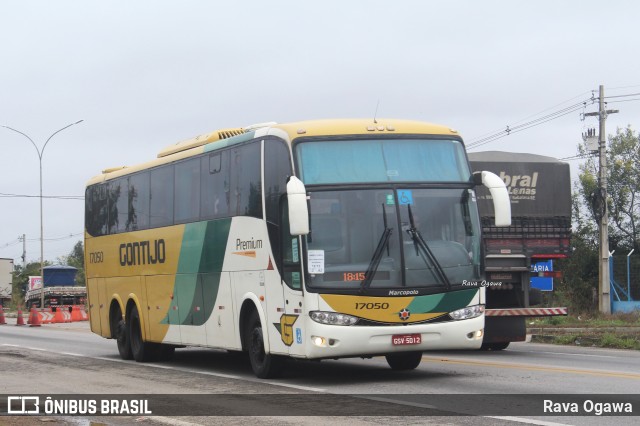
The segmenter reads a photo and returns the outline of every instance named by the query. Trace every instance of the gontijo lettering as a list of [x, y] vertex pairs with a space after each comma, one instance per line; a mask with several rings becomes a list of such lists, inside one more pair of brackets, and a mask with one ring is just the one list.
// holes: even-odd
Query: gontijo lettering
[[159, 240], [148, 241], [144, 241], [129, 243], [124, 243], [119, 246], [119, 258], [121, 266], [128, 266], [164, 263], [166, 258], [166, 248], [164, 239], [157, 239]]

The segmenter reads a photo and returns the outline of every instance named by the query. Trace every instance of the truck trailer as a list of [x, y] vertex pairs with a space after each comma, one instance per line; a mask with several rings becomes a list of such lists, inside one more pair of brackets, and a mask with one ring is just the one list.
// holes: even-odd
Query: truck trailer
[[[532, 278], [545, 278], [547, 282], [562, 275], [551, 267], [553, 260], [565, 258], [570, 255], [571, 219], [571, 185], [569, 165], [554, 158], [540, 155], [497, 151], [469, 153], [472, 170], [476, 171], [487, 170], [499, 176], [506, 184], [511, 202], [512, 225], [507, 227], [493, 227], [493, 207], [490, 193], [485, 188], [477, 187], [477, 197], [483, 235], [486, 287], [486, 317], [484, 338], [482, 348], [486, 350], [503, 350], [513, 341], [524, 341], [526, 337], [526, 317], [567, 315], [566, 307], [535, 307], [542, 302], [541, 289], [532, 286]], [[552, 291], [549, 283], [541, 288], [545, 291]]]
[[4, 258], [0, 258], [0, 306], [7, 306], [11, 300], [12, 294], [12, 273], [14, 269], [13, 259]]
[[44, 307], [49, 307], [79, 305], [84, 305], [86, 302], [86, 287], [75, 285], [76, 268], [69, 266], [55, 265], [43, 267], [44, 277], [44, 289], [40, 287], [34, 288], [28, 288], [25, 297], [25, 304], [28, 310], [32, 307], [40, 308], [42, 299], [42, 292], [44, 291]]

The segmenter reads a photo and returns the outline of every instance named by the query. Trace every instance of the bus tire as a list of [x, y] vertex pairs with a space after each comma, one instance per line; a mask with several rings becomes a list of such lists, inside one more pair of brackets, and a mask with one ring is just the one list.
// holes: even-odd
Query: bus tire
[[483, 343], [481, 347], [481, 350], [486, 351], [500, 351], [505, 349], [509, 346], [510, 342], [499, 342], [497, 343]]
[[266, 379], [276, 377], [280, 374], [283, 364], [283, 359], [277, 356], [265, 353], [263, 331], [258, 313], [254, 310], [250, 315], [247, 323], [246, 336], [246, 346], [249, 356], [250, 361], [254, 374], [259, 378]]
[[421, 361], [422, 357], [422, 352], [419, 351], [415, 352], [409, 352], [393, 354], [386, 355], [386, 360], [390, 367], [394, 370], [412, 370], [418, 367]]
[[112, 335], [116, 340], [118, 349], [120, 356], [123, 360], [129, 360], [133, 359], [133, 356], [130, 343], [129, 330], [127, 325], [122, 317], [120, 309], [116, 309], [110, 319], [112, 323], [111, 328]]
[[153, 360], [156, 358], [158, 350], [156, 343], [148, 342], [143, 341], [140, 319], [137, 308], [134, 304], [130, 311], [128, 324], [130, 344], [133, 358], [137, 362], [148, 362]]
[[175, 351], [176, 347], [174, 345], [166, 344], [158, 344], [157, 347], [157, 353], [156, 353], [158, 362], [159, 361], [169, 361], [173, 358]]

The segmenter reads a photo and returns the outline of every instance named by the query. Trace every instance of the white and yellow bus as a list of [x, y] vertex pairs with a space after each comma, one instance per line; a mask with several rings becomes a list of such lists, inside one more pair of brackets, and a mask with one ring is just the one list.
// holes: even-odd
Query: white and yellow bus
[[116, 339], [120, 357], [140, 362], [171, 357], [176, 347], [197, 346], [248, 352], [254, 373], [261, 378], [277, 375], [287, 357], [302, 359], [385, 356], [392, 369], [416, 369], [426, 349], [477, 349], [482, 343], [484, 320], [484, 296], [480, 229], [474, 189], [479, 183], [491, 187], [498, 226], [510, 222], [508, 194], [500, 178], [486, 171], [472, 176], [461, 137], [451, 128], [416, 121], [380, 120], [327, 120], [280, 124], [272, 123], [218, 131], [167, 147], [156, 159], [141, 165], [109, 169], [89, 181], [86, 190], [85, 254], [91, 330], [104, 337]]

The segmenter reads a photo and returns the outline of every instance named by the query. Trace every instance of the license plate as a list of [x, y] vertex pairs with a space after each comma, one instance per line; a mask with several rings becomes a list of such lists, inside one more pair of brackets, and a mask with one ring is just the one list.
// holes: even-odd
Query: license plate
[[392, 335], [392, 345], [415, 345], [421, 343], [421, 334], [407, 334], [405, 335]]

